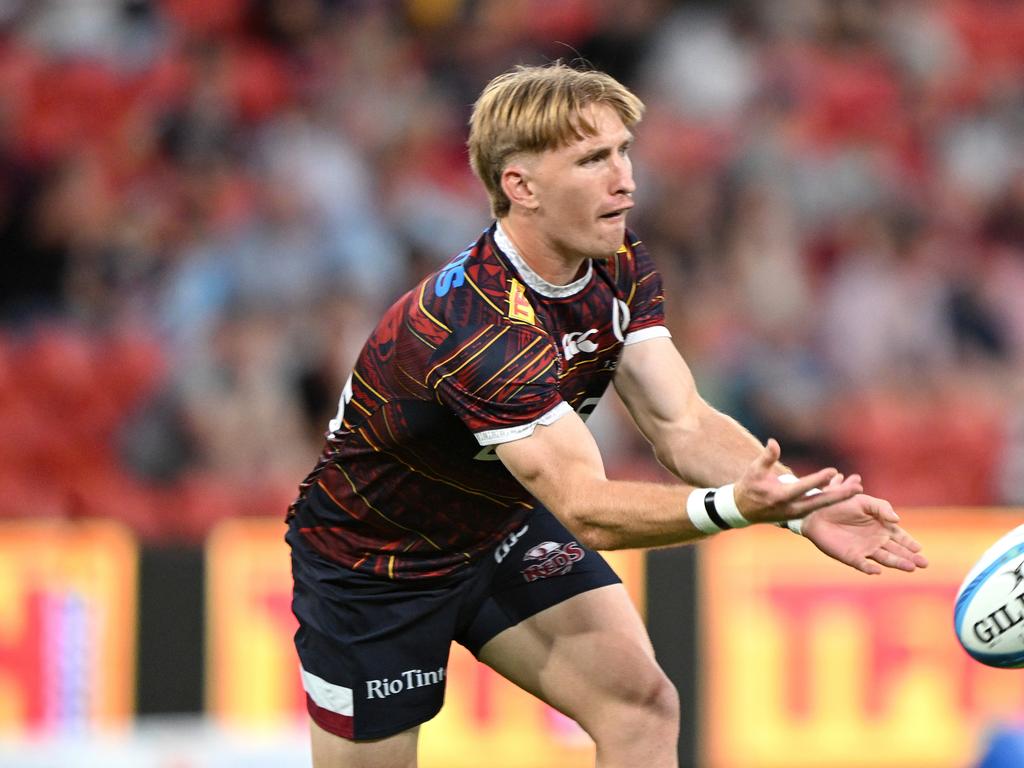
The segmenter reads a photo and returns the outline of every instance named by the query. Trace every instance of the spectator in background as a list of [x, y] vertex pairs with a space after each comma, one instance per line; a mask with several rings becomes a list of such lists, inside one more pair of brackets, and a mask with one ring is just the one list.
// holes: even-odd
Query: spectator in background
[[[888, 402], [893, 391], [876, 380], [880, 371], [924, 417], [943, 425], [949, 403], [967, 403], [978, 386], [1008, 424], [1018, 409], [1015, 382], [1024, 363], [1024, 252], [1021, 147], [1024, 15], [1017, 4], [956, 0], [856, 0], [686, 5], [660, 0], [604, 0], [592, 3], [424, 2], [362, 3], [339, 0], [241, 0], [213, 3], [154, 0], [14, 1], [0, 4], [0, 240], [4, 247], [0, 302], [3, 330], [31, 345], [40, 322], [72, 323], [97, 340], [127, 327], [153, 333], [179, 376], [187, 359], [206, 365], [240, 305], [278, 313], [287, 338], [274, 381], [318, 410], [315, 380], [335, 377], [343, 355], [319, 340], [338, 333], [337, 320], [316, 317], [324, 286], [344, 293], [345, 316], [372, 316], [398, 289], [474, 237], [485, 202], [467, 175], [460, 135], [478, 87], [514, 61], [537, 62], [578, 55], [620, 75], [650, 106], [636, 160], [644, 232], [671, 293], [695, 298], [668, 308], [667, 324], [686, 349], [703, 391], [725, 409], [757, 414], [765, 431], [791, 408], [796, 391], [826, 414], [848, 396]], [[861, 455], [826, 417], [802, 437], [809, 463], [858, 461]], [[987, 455], [972, 438], [966, 459], [992, 477], [1013, 476], [1011, 457]], [[972, 503], [1019, 499], [1012, 482], [972, 483]], [[653, 467], [645, 448], [625, 441], [614, 450], [631, 473]], [[915, 481], [910, 503], [945, 502], [938, 487]], [[224, 452], [196, 447], [171, 462], [198, 465]], [[770, 328], [742, 309], [749, 300], [777, 316]], [[938, 455], [935, 474], [956, 473], [952, 459]], [[835, 354], [834, 338], [853, 339], [849, 357]], [[204, 397], [197, 377], [188, 398]], [[269, 278], [290, 261], [296, 270]]]

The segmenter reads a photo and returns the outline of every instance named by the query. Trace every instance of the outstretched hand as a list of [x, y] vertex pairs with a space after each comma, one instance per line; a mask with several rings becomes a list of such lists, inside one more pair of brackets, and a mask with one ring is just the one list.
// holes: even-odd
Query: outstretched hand
[[882, 572], [882, 566], [909, 572], [928, 566], [927, 558], [921, 554], [921, 545], [898, 525], [899, 517], [887, 501], [863, 494], [859, 494], [847, 500], [819, 509], [803, 520], [802, 532], [820, 551], [841, 562], [869, 575], [876, 575]]
[[[775, 522], [803, 518], [802, 533], [823, 553], [866, 574], [880, 574], [883, 566], [909, 572], [928, 566], [919, 543], [898, 525], [899, 518], [889, 502], [864, 494], [860, 476], [855, 474], [845, 477], [833, 468], [823, 469], [788, 483], [780, 482], [775, 468], [780, 456], [779, 444], [771, 438], [763, 450], [734, 485], [734, 497], [741, 514], [751, 522]], [[814, 490], [821, 491], [808, 496]]]
[[[743, 516], [752, 523], [784, 521], [804, 517], [816, 510], [850, 499], [863, 491], [859, 474], [845, 478], [841, 477], [835, 468], [823, 469], [800, 478], [795, 482], [786, 484], [779, 481], [775, 467], [780, 457], [780, 446], [774, 439], [769, 439], [761, 454], [754, 460], [734, 486], [734, 497], [738, 508]], [[821, 488], [821, 493], [808, 496], [808, 492]]]

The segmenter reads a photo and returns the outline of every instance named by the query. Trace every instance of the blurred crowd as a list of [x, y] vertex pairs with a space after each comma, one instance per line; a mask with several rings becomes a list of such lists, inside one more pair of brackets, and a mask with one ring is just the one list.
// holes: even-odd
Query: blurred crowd
[[[121, 517], [147, 540], [199, 540], [221, 517], [282, 512], [312, 461], [360, 343], [387, 303], [472, 241], [489, 222], [486, 196], [468, 169], [464, 145], [469, 108], [487, 80], [516, 63], [584, 62], [622, 79], [648, 103], [634, 155], [638, 204], [630, 224], [647, 243], [665, 277], [668, 323], [706, 398], [764, 437], [776, 437], [796, 469], [828, 463], [863, 474], [867, 488], [900, 504], [1024, 504], [1024, 106], [1024, 3], [1008, 0], [802, 0], [705, 3], [631, 0], [1, 0], [0, 25], [0, 517]], [[654, 476], [658, 470], [618, 404], [609, 401], [593, 422], [614, 475]]]

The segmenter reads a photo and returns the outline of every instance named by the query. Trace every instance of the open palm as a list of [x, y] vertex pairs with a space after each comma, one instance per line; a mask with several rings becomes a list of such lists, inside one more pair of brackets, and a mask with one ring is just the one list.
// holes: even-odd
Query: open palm
[[921, 545], [897, 524], [899, 518], [888, 502], [865, 494], [859, 494], [851, 498], [814, 511], [803, 520], [802, 534], [812, 541], [819, 550], [831, 557], [864, 573], [874, 575], [882, 572], [882, 566], [910, 572], [928, 566], [928, 561], [921, 553]]

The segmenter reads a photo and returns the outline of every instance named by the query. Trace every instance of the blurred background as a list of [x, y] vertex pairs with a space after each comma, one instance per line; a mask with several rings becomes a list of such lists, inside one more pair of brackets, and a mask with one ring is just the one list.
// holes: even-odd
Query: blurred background
[[[935, 542], [985, 531], [969, 552], [952, 547], [921, 637], [950, 636], [945, 601], [984, 544], [1020, 519], [994, 509], [1024, 504], [1024, 5], [1011, 0], [807, 0], [712, 2], [646, 0], [0, 0], [0, 520], [0, 764], [12, 765], [162, 765], [303, 765], [305, 738], [292, 678], [254, 697], [216, 672], [260, 631], [278, 638], [238, 678], [258, 677], [268, 661], [288, 667], [287, 555], [280, 540], [284, 510], [314, 459], [352, 361], [383, 308], [419, 278], [457, 253], [489, 223], [486, 197], [469, 170], [464, 145], [469, 108], [486, 81], [516, 63], [585, 62], [629, 84], [648, 104], [633, 156], [639, 190], [630, 225], [645, 240], [664, 276], [669, 326], [705, 397], [763, 438], [776, 437], [796, 470], [830, 464], [863, 474], [868, 490], [905, 508], [953, 507], [991, 510], [943, 517]], [[1020, 683], [1003, 672], [963, 697], [950, 718], [973, 717], [958, 746], [919, 765], [962, 766], [982, 755], [994, 715], [976, 709], [993, 689], [1004, 717], [1024, 707]], [[662, 476], [612, 394], [591, 421], [613, 476]], [[652, 621], [667, 584], [685, 584], [687, 627], [719, 595], [690, 552], [659, 583], [638, 554], [635, 594]], [[737, 759], [694, 728], [684, 754], [710, 768], [797, 764], [773, 746]], [[271, 606], [276, 629], [242, 624], [219, 625], [238, 604]], [[578, 736], [555, 718], [545, 735], [578, 750]], [[691, 690], [696, 710], [720, 681], [706, 675]], [[679, 652], [682, 668], [703, 664], [694, 636]], [[167, 752], [164, 741], [180, 727], [196, 749]], [[221, 730], [240, 723], [263, 733], [264, 743]], [[856, 761], [840, 749], [827, 765], [892, 765]], [[266, 699], [256, 716], [232, 710], [232, 696], [252, 706]], [[454, 768], [456, 758], [439, 756], [427, 763]], [[243, 543], [252, 558], [231, 569]]]

